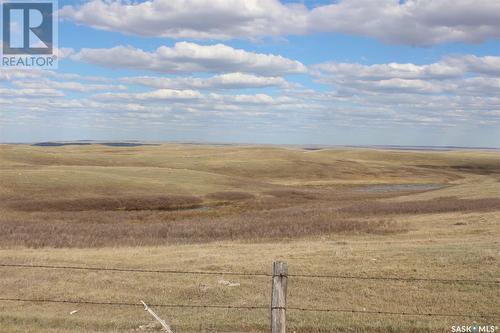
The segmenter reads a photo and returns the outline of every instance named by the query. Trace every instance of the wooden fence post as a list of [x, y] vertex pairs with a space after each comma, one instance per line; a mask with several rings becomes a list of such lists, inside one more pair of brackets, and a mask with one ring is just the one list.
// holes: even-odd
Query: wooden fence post
[[286, 306], [287, 290], [288, 270], [288, 266], [286, 262], [273, 262], [272, 285], [272, 293], [271, 316], [272, 333], [286, 333]]

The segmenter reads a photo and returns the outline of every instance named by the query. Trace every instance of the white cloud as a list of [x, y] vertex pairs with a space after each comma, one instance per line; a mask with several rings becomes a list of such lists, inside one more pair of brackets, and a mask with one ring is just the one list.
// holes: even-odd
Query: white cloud
[[74, 6], [64, 6], [60, 12], [60, 16], [99, 29], [117, 31], [132, 35], [204, 39], [256, 38], [268, 36], [281, 36], [319, 32], [334, 32], [373, 37], [391, 43], [425, 46], [449, 42], [477, 42], [500, 37], [500, 21], [497, 16], [500, 11], [500, 2], [496, 0], [408, 0], [402, 3], [398, 0], [340, 0], [334, 3], [309, 9], [300, 4], [284, 4], [277, 0], [154, 0], [135, 3], [117, 0], [91, 0], [78, 7]]
[[464, 74], [465, 70], [462, 66], [455, 66], [444, 63], [437, 63], [426, 65], [417, 65], [410, 63], [393, 63], [383, 64], [365, 65], [353, 63], [344, 63], [328, 62], [313, 67], [323, 73], [327, 73], [335, 75], [339, 79], [353, 79], [353, 75], [355, 79], [374, 80], [380, 80], [393, 78], [406, 79], [444, 79], [460, 77]]
[[40, 79], [33, 81], [15, 81], [14, 84], [19, 87], [27, 89], [46, 89], [48, 88], [60, 90], [66, 90], [80, 92], [92, 92], [96, 91], [117, 90], [125, 90], [128, 88], [124, 85], [97, 84], [93, 84], [71, 81], [55, 81]]
[[208, 110], [215, 107], [228, 106], [279, 105], [294, 103], [296, 101], [289, 97], [282, 96], [275, 98], [269, 95], [260, 93], [244, 95], [244, 94], [229, 95], [213, 93], [203, 94], [198, 91], [189, 90], [159, 89], [143, 93], [105, 93], [94, 95], [95, 99], [101, 102], [107, 101], [140, 103], [161, 105], [166, 101], [179, 104], [183, 104], [190, 108], [197, 107]]
[[[85, 93], [90, 92], [112, 90], [126, 90], [127, 86], [123, 84], [104, 84], [100, 82], [109, 82], [112, 80], [99, 77], [88, 77], [75, 74], [32, 68], [28, 69], [18, 68], [9, 68], [0, 70], [0, 82], [8, 82], [25, 91], [33, 91], [35, 90], [46, 91], [50, 89], [54, 91], [67, 90]], [[89, 83], [89, 81], [95, 81], [101, 83]]]
[[446, 57], [444, 61], [450, 65], [460, 67], [469, 72], [491, 76], [500, 76], [500, 56], [485, 56], [481, 57], [473, 55], [465, 55], [461, 56]]
[[220, 44], [206, 46], [187, 42], [177, 42], [173, 48], [163, 46], [152, 52], [147, 52], [136, 48], [121, 46], [108, 49], [83, 49], [71, 57], [75, 60], [93, 63], [99, 65], [114, 68], [122, 68], [153, 71], [163, 73], [182, 73], [213, 72], [218, 73], [239, 72], [259, 74], [269, 76], [283, 75], [289, 73], [303, 73], [307, 70], [302, 63], [278, 55], [254, 53]]
[[289, 102], [288, 98], [282, 97], [275, 98], [271, 96], [266, 94], [242, 95], [229, 95], [211, 94], [207, 96], [207, 100], [211, 103], [219, 103], [225, 105], [243, 105], [247, 106], [258, 105], [278, 105], [283, 104]]
[[498, 86], [498, 80], [494, 76], [500, 76], [500, 57], [489, 56], [483, 57], [468, 55], [447, 57], [436, 63], [422, 65], [394, 63], [366, 65], [351, 63], [343, 63], [329, 62], [314, 66], [312, 71], [317, 78], [319, 82], [335, 85], [339, 93], [349, 95], [365, 92], [378, 92], [383, 91], [389, 94], [407, 93], [426, 94], [435, 94], [446, 93], [460, 95], [472, 93], [483, 96], [491, 95]]
[[500, 11], [500, 2], [496, 0], [408, 0], [401, 4], [398, 0], [344, 0], [337, 3], [315, 8], [310, 14], [311, 29], [317, 31], [332, 31], [372, 37], [391, 43], [422, 46], [426, 46], [449, 42], [479, 42], [489, 39], [500, 37], [500, 21], [497, 16]]
[[43, 70], [37, 69], [28, 69], [8, 68], [1, 68], [0, 73], [0, 81], [11, 81], [25, 79], [29, 79], [38, 78], [42, 77], [44, 73]]
[[155, 0], [138, 3], [130, 3], [123, 1], [110, 1], [92, 0], [77, 8], [72, 6], [65, 6], [60, 11], [60, 16], [71, 19], [78, 23], [88, 25], [98, 29], [118, 31], [133, 35], [204, 39], [219, 39], [258, 37], [269, 35], [281, 35], [284, 29], [298, 32], [306, 28], [307, 10], [303, 5], [284, 5], [275, 0]]
[[70, 48], [59, 48], [55, 50], [55, 54], [57, 55], [59, 61], [60, 60], [67, 58], [73, 54], [74, 53], [74, 49]]
[[202, 97], [202, 96], [198, 91], [188, 90], [158, 89], [154, 91], [142, 93], [107, 93], [99, 94], [95, 97], [100, 100], [131, 101], [129, 100], [138, 101], [151, 101], [155, 102], [162, 101], [190, 101], [198, 99]]
[[127, 77], [120, 80], [125, 83], [141, 85], [153, 88], [162, 89], [239, 89], [254, 88], [277, 87], [285, 87], [289, 85], [286, 80], [281, 77], [265, 77], [242, 73], [230, 73], [226, 74], [218, 75], [207, 78], [181, 77], [172, 78], [147, 76], [135, 77]]
[[18, 89], [0, 88], [0, 96], [5, 97], [28, 98], [35, 98], [42, 97], [63, 97], [64, 95], [63, 93], [54, 89], [47, 88], [45, 89]]
[[[62, 120], [68, 127], [79, 123], [93, 129], [104, 125], [120, 132], [134, 127], [140, 131], [154, 127], [163, 131], [169, 128], [190, 127], [204, 129], [225, 125], [228, 130], [251, 124], [259, 131], [263, 128], [287, 131], [297, 131], [306, 128], [312, 133], [340, 127], [353, 128], [397, 128], [401, 126], [442, 128], [466, 126], [484, 126], [493, 131], [500, 126], [500, 92], [499, 57], [487, 56], [457, 55], [429, 64], [393, 63], [369, 65], [331, 62], [313, 66], [311, 73], [331, 89], [308, 89], [296, 84], [288, 83], [280, 76], [267, 77], [241, 72], [235, 72], [207, 77], [178, 77], [152, 76], [100, 78], [46, 71], [0, 70], [0, 99], [2, 110], [2, 124], [15, 124], [18, 119], [33, 119], [34, 124], [43, 125]], [[270, 87], [280, 87], [264, 94], [237, 91], [244, 88]], [[76, 98], [63, 94], [67, 90], [97, 93]], [[142, 85], [141, 90], [127, 85]], [[144, 87], [148, 87], [152, 90], [143, 92]]]

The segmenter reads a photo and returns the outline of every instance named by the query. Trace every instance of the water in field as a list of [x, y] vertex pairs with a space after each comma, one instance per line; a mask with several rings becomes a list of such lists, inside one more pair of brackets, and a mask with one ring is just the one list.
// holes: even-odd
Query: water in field
[[380, 193], [391, 192], [417, 191], [424, 191], [440, 189], [446, 186], [445, 185], [439, 184], [389, 184], [385, 185], [368, 185], [355, 189], [360, 192]]

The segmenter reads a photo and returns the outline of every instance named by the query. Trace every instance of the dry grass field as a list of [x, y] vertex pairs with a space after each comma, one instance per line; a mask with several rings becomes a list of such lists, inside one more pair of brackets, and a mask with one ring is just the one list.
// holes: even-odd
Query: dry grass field
[[[164, 270], [257, 272], [270, 273], [272, 260], [287, 260], [290, 274], [315, 274], [382, 277], [492, 280], [498, 283], [481, 283], [315, 278], [289, 277], [289, 307], [420, 313], [460, 314], [456, 317], [389, 315], [363, 313], [288, 311], [289, 332], [303, 333], [328, 332], [451, 332], [451, 325], [500, 324], [500, 153], [492, 151], [410, 151], [363, 149], [337, 149], [304, 150], [296, 147], [228, 146], [166, 144], [133, 147], [87, 146], [39, 147], [24, 145], [0, 145], [0, 264], [75, 266]], [[269, 306], [271, 281], [267, 276], [187, 275], [129, 272], [0, 267], [0, 298], [18, 298], [138, 303], [141, 299], [152, 304], [208, 304]], [[160, 331], [140, 306], [122, 306], [0, 301], [0, 333], [133, 332]], [[266, 309], [170, 308], [158, 306], [155, 310], [171, 324], [175, 332], [269, 332], [270, 312]], [[478, 315], [496, 314], [496, 318], [481, 319]], [[240, 285], [228, 286], [226, 280]]]

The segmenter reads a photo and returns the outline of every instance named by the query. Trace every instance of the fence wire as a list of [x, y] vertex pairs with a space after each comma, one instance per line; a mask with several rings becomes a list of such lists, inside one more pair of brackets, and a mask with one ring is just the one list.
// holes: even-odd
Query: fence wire
[[256, 273], [236, 272], [214, 271], [194, 271], [172, 270], [159, 270], [143, 269], [121, 268], [93, 267], [71, 266], [38, 265], [18, 264], [0, 264], [0, 267], [34, 268], [45, 269], [77, 270], [94, 271], [105, 271], [122, 272], [145, 273], [173, 274], [192, 275], [230, 275], [237, 276], [270, 277], [273, 275], [264, 273]]
[[[333, 312], [342, 313], [365, 314], [385, 315], [408, 316], [441, 317], [483, 318], [500, 318], [500, 314], [457, 314], [435, 313], [405, 312], [378, 311], [366, 310], [344, 309], [324, 308], [285, 307], [286, 311], [317, 312]], [[105, 306], [127, 306], [142, 307], [142, 303], [122, 302], [93, 301], [77, 300], [64, 300], [42, 299], [10, 298], [0, 298], [0, 301], [7, 302], [51, 303], [75, 304]], [[211, 309], [240, 310], [244, 309], [249, 310], [271, 310], [272, 308], [268, 306], [252, 305], [224, 305], [202, 304], [161, 304], [147, 303], [151, 307], [180, 308], [204, 309], [211, 308]]]
[[[36, 265], [31, 264], [0, 263], [0, 268], [46, 269], [63, 270], [98, 271], [115, 272], [146, 273], [193, 275], [218, 275], [264, 277], [272, 277], [272, 274], [257, 272], [209, 271], [162, 270], [144, 269], [77, 266]], [[316, 274], [288, 274], [288, 278], [313, 279], [319, 278], [324, 279], [376, 280], [414, 282], [459, 283], [484, 284], [500, 284], [500, 280], [468, 279], [439, 279], [435, 278], [380, 276], [363, 276]], [[292, 306], [285, 309], [289, 311], [326, 313], [340, 313], [367, 314], [393, 316], [449, 317], [474, 318], [500, 318], [500, 313], [478, 314], [438, 313], [410, 312], [401, 312], [366, 310], [327, 308], [318, 308], [296, 307]], [[96, 306], [142, 306], [142, 303], [136, 303], [123, 301], [103, 301], [81, 300], [57, 299], [42, 299], [14, 298], [2, 297], [0, 302], [48, 303], [71, 304], [78, 304]], [[153, 307], [176, 308], [207, 309], [238, 310], [271, 310], [271, 306], [253, 305], [234, 305], [212, 304], [147, 304]]]
[[[7, 267], [34, 269], [49, 269], [72, 270], [97, 271], [127, 272], [138, 273], [180, 274], [183, 275], [216, 275], [239, 276], [266, 277], [272, 277], [272, 274], [260, 272], [242, 272], [220, 271], [195, 271], [173, 270], [159, 270], [145, 269], [123, 268], [94, 267], [76, 266], [35, 265], [29, 264], [12, 264], [0, 263], [0, 267], [9, 268]], [[380, 276], [366, 276], [346, 275], [296, 274], [288, 274], [287, 276], [291, 278], [308, 278], [341, 279], [364, 280], [382, 280], [391, 281], [414, 282], [454, 283], [487, 284], [500, 284], [500, 280], [468, 279], [446, 279], [434, 278], [412, 277]]]
[[[86, 305], [120, 306], [132, 306], [143, 307], [143, 303], [121, 302], [96, 301], [74, 300], [64, 300], [42, 299], [11, 298], [0, 298], [0, 301], [15, 302], [47, 303], [79, 304]], [[158, 304], [148, 303], [148, 306], [153, 307], [180, 308], [203, 308], [226, 309], [247, 309], [251, 310], [264, 309], [271, 309], [267, 306], [227, 305], [198, 304]]]

